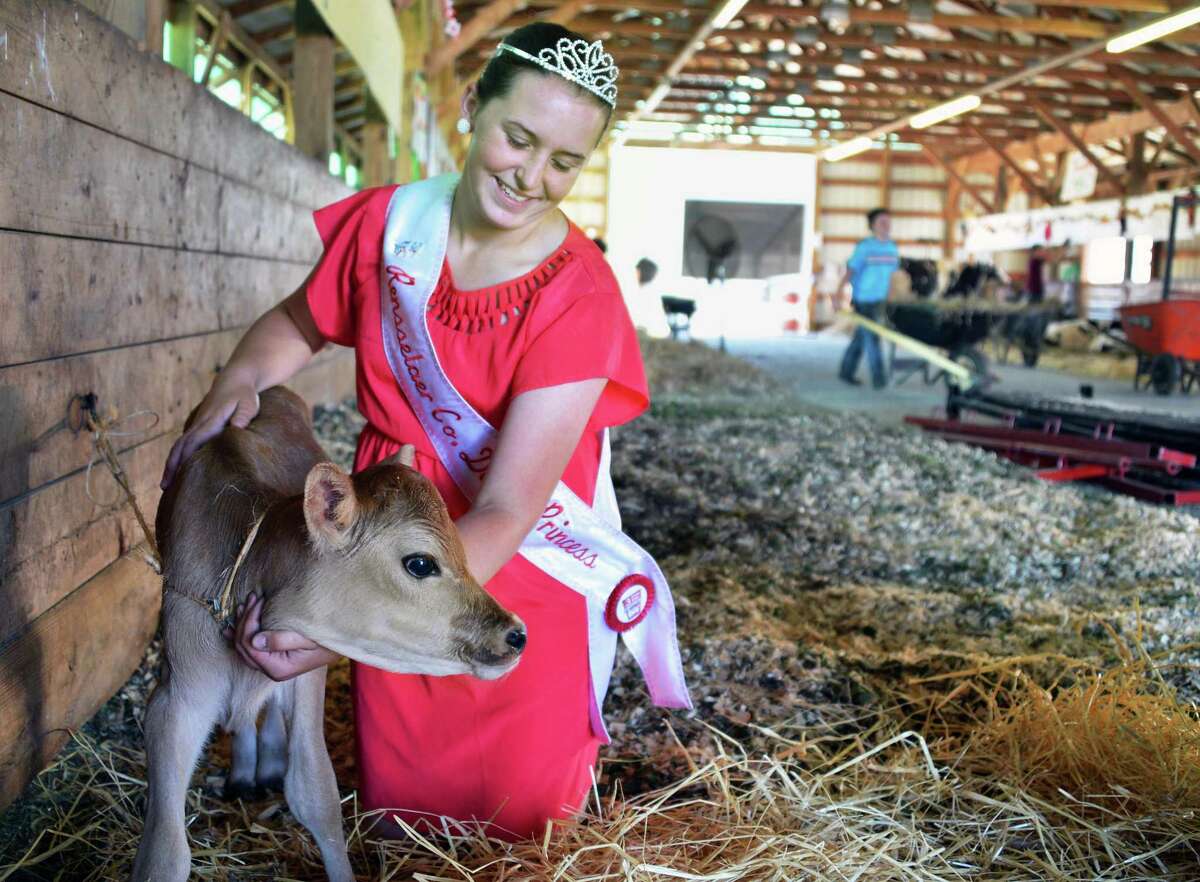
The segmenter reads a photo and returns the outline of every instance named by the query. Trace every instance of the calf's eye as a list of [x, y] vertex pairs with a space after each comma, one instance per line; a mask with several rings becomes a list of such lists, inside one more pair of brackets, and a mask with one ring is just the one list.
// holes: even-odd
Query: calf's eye
[[434, 558], [424, 554], [412, 554], [403, 558], [403, 564], [407, 572], [415, 578], [421, 579], [440, 574], [440, 570]]

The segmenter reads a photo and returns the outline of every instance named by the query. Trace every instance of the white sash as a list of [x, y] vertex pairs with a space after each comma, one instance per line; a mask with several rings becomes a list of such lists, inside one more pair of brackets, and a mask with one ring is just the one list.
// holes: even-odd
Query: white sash
[[[609, 470], [609, 442], [605, 431], [593, 507], [588, 506], [560, 480], [540, 520], [521, 545], [518, 553], [544, 572], [587, 598], [589, 654], [593, 696], [591, 711], [594, 732], [608, 740], [600, 711], [612, 672], [618, 633], [640, 666], [656, 706], [691, 708], [676, 639], [674, 606], [668, 584], [653, 558], [622, 532]], [[463, 399], [444, 372], [430, 338], [427, 323], [428, 303], [443, 267], [457, 174], [448, 174], [395, 189], [389, 205], [383, 246], [382, 317], [384, 346], [389, 364], [441, 461], [468, 500], [475, 500], [496, 445], [497, 431]]]

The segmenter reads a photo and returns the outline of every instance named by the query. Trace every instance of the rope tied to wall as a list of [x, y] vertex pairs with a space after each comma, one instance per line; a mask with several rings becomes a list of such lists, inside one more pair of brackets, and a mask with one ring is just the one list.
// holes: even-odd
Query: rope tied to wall
[[[104, 416], [98, 413], [96, 394], [90, 393], [80, 397], [80, 406], [86, 426], [91, 434], [93, 452], [88, 464], [85, 482], [85, 491], [89, 499], [98, 505], [112, 505], [117, 501], [102, 503], [92, 494], [91, 483], [92, 470], [99, 460], [106, 465], [132, 509], [144, 535], [148, 551], [144, 560], [158, 575], [162, 574], [162, 561], [154, 536], [138, 503], [128, 477], [111, 442], [111, 438], [130, 437], [142, 434], [154, 428], [160, 420], [159, 414], [150, 410], [138, 411], [124, 418]], [[126, 422], [145, 415], [153, 416], [153, 422], [144, 428], [132, 431], [117, 431], [117, 427]]]
[[[84, 490], [91, 502], [105, 507], [115, 505], [119, 500], [103, 503], [93, 495], [91, 485], [92, 468], [101, 461], [106, 465], [134, 513], [144, 535], [148, 551], [143, 560], [158, 575], [163, 575], [163, 563], [156, 541], [138, 502], [129, 480], [110, 439], [141, 435], [153, 429], [160, 422], [160, 414], [150, 410], [137, 411], [123, 418], [115, 416], [102, 416], [98, 411], [96, 394], [88, 393], [73, 400], [72, 405], [78, 405], [84, 423], [91, 433], [93, 452], [88, 464]], [[172, 586], [164, 579], [163, 588], [186, 598], [204, 608], [223, 629], [233, 627], [235, 609], [233, 599], [235, 581], [255, 539], [265, 516], [265, 512], [256, 517], [235, 561], [225, 572], [220, 595], [212, 598], [199, 597]], [[117, 431], [117, 426], [142, 416], [150, 416], [154, 419], [148, 426], [135, 430]]]

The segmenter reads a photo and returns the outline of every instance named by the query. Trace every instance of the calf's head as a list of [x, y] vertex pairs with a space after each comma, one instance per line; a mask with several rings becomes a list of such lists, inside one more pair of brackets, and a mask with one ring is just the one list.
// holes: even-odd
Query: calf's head
[[288, 627], [329, 648], [362, 662], [394, 672], [445, 675], [468, 673], [491, 680], [513, 669], [525, 644], [525, 625], [483, 590], [469, 572], [462, 543], [442, 499], [431, 482], [411, 468], [412, 448], [408, 445], [394, 457], [350, 477], [331, 462], [315, 465], [307, 475], [303, 509], [314, 561], [306, 568], [301, 589], [272, 607], [269, 627]]

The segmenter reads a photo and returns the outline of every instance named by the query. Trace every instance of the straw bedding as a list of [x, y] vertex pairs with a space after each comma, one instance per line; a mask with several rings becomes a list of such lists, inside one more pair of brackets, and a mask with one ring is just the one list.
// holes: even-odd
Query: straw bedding
[[[1200, 723], [1191, 702], [1198, 692], [1194, 518], [1095, 491], [1045, 486], [985, 454], [850, 417], [805, 412], [776, 384], [746, 365], [694, 345], [647, 344], [656, 409], [614, 439], [614, 467], [628, 531], [658, 556], [677, 593], [683, 649], [697, 710], [689, 714], [652, 709], [631, 660], [621, 656], [606, 707], [612, 735], [586, 815], [536, 840], [507, 846], [449, 826], [442, 835], [386, 843], [364, 838], [352, 790], [343, 790], [352, 858], [361, 879], [476, 880], [991, 880], [1196, 879], [1200, 797]], [[138, 726], [157, 662], [153, 645], [142, 668], [0, 820], [0, 880], [126, 878], [141, 825], [144, 765]], [[197, 879], [322, 879], [318, 853], [277, 796], [249, 804], [221, 802], [226, 748], [218, 742], [195, 775], [187, 811]], [[347, 668], [332, 670], [327, 703], [327, 738], [343, 785], [354, 783]], [[318, 425], [328, 450], [345, 462], [358, 422], [350, 408], [323, 411]]]

